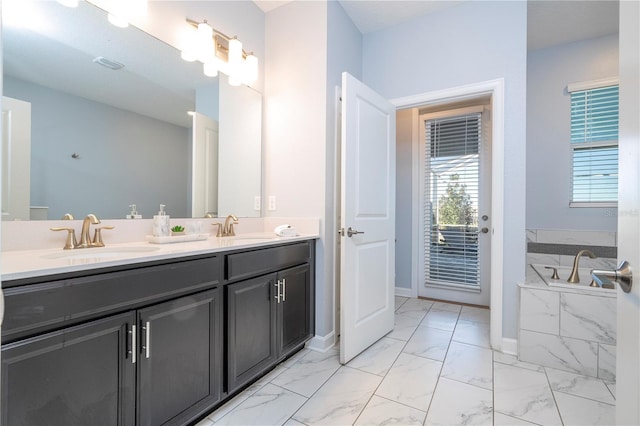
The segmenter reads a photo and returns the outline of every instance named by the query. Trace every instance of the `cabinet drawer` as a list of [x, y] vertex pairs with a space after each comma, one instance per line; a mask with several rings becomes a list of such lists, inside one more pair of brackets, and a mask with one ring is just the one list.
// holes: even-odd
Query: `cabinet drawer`
[[226, 257], [227, 266], [226, 271], [226, 280], [232, 280], [242, 279], [282, 269], [310, 261], [310, 243], [308, 242], [294, 244], [262, 249], [239, 253], [231, 254]]
[[219, 256], [163, 265], [138, 268], [134, 269], [55, 281], [18, 287], [7, 288], [4, 293], [6, 310], [2, 330], [2, 339], [3, 343], [87, 320], [169, 299], [184, 294], [214, 286], [221, 281], [221, 262]]

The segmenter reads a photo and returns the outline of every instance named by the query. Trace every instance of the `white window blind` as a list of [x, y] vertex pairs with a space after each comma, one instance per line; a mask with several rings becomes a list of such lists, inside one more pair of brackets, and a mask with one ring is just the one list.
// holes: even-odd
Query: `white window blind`
[[618, 85], [571, 91], [571, 135], [572, 167], [571, 206], [590, 205], [614, 205], [617, 201], [618, 173]]
[[427, 168], [425, 175], [425, 200], [427, 204], [425, 210], [425, 276], [427, 284], [479, 289], [478, 230], [479, 149], [481, 138], [481, 113], [474, 113], [469, 115], [425, 120], [426, 135], [425, 164]]

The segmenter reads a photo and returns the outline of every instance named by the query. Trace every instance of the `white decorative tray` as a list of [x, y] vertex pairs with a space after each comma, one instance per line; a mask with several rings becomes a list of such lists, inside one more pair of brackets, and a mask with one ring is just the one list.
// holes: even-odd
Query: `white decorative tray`
[[164, 244], [184, 242], [188, 242], [206, 240], [210, 235], [205, 233], [203, 234], [189, 234], [158, 237], [147, 235], [146, 238], [148, 242], [155, 244]]

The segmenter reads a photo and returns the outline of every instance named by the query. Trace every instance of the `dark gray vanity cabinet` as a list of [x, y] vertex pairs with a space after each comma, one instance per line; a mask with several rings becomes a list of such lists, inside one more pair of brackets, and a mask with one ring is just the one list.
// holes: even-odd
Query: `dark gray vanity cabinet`
[[99, 425], [135, 425], [135, 366], [132, 362], [130, 330], [136, 319], [133, 311], [50, 333], [4, 345], [2, 349], [2, 425], [66, 425], [70, 426]]
[[307, 240], [273, 246], [192, 256], [3, 282], [5, 314], [2, 330], [1, 391], [1, 425], [120, 425], [187, 425], [196, 422], [242, 387], [247, 385], [303, 346], [314, 333], [314, 240]]
[[193, 419], [193, 413], [202, 412], [220, 400], [222, 383], [221, 372], [222, 352], [221, 329], [222, 321], [219, 291], [215, 289], [152, 306], [138, 311], [138, 322], [141, 328], [139, 360], [138, 367], [138, 392], [137, 397], [138, 425], [184, 424]]
[[227, 307], [227, 339], [226, 343], [227, 365], [227, 390], [231, 392], [257, 375], [262, 371], [275, 363], [277, 359], [276, 348], [276, 305], [272, 302], [274, 291], [275, 274], [271, 274], [225, 286]]
[[[313, 247], [311, 242], [290, 245], [237, 254], [227, 256], [227, 272], [229, 277], [248, 276], [271, 269], [277, 271], [256, 277], [225, 285], [226, 319], [226, 369], [227, 391], [231, 393], [303, 346], [306, 341], [312, 336], [314, 315], [313, 300], [312, 261]], [[264, 263], [257, 261], [258, 257], [269, 262]]]
[[2, 425], [143, 425], [188, 424], [220, 401], [222, 388], [222, 334], [223, 314], [220, 300], [222, 271], [220, 257], [208, 257], [79, 277], [73, 277], [6, 288], [6, 322], [3, 328], [2, 366]]

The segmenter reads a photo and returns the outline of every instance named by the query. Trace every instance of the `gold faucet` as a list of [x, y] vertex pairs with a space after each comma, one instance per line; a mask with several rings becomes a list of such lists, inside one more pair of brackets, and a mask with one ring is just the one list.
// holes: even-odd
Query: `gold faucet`
[[592, 259], [596, 259], [596, 255], [591, 251], [587, 249], [582, 249], [584, 250], [579, 251], [575, 257], [574, 260], [572, 271], [569, 278], [568, 277], [567, 282], [572, 283], [579, 283], [580, 281], [578, 272], [579, 262], [580, 257], [584, 254], [588, 256]]
[[228, 215], [226, 219], [222, 230], [222, 235], [220, 235], [224, 237], [227, 236], [235, 236], [235, 233], [233, 225], [238, 223], [238, 219], [235, 215], [231, 214], [229, 215]]
[[103, 229], [113, 229], [113, 226], [105, 226], [101, 228], [97, 228], [94, 237], [93, 242], [90, 237], [90, 224], [101, 224], [100, 220], [93, 214], [88, 214], [83, 221], [81, 232], [81, 238], [79, 244], [77, 240], [74, 229], [70, 227], [59, 227], [49, 228], [53, 231], [66, 231], [68, 232], [66, 241], [63, 249], [67, 250], [81, 248], [100, 247], [104, 247], [100, 230]]
[[90, 235], [90, 224], [101, 224], [100, 220], [93, 214], [88, 214], [83, 221], [81, 232], [80, 241], [76, 248], [88, 248], [92, 246]]

